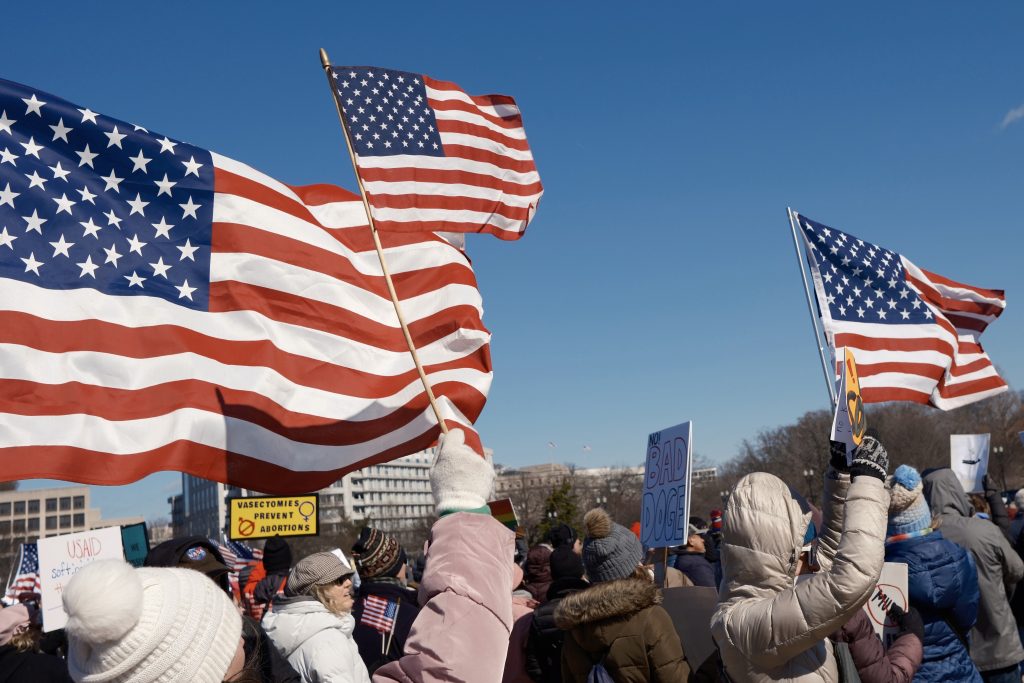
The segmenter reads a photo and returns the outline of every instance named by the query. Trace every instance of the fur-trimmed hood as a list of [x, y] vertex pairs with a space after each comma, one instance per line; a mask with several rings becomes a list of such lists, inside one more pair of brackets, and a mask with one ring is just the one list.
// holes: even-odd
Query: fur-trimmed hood
[[619, 618], [627, 618], [646, 608], [661, 603], [661, 595], [659, 589], [651, 581], [633, 577], [599, 583], [563, 598], [555, 612], [555, 622], [559, 628], [570, 630], [579, 625]]

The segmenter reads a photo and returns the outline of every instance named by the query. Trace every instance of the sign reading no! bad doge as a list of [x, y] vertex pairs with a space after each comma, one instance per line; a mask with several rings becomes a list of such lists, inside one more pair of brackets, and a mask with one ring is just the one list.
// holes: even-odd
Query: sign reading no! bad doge
[[281, 497], [238, 497], [229, 499], [230, 529], [229, 537], [233, 540], [247, 540], [269, 538], [276, 536], [314, 536], [318, 534], [319, 510], [317, 493], [299, 496]]
[[648, 438], [641, 516], [641, 541], [645, 548], [684, 545], [688, 540], [689, 490], [691, 470], [691, 456], [692, 422], [687, 422], [652, 434]]

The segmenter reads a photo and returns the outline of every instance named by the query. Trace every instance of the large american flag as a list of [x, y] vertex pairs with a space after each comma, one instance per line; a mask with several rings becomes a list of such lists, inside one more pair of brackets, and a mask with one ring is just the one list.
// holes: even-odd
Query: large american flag
[[966, 285], [919, 268], [906, 257], [804, 217], [797, 215], [805, 242], [823, 327], [832, 350], [845, 346], [854, 351], [864, 402], [913, 401], [949, 410], [999, 393], [1008, 389], [979, 343], [980, 334], [1005, 308], [1004, 292]]
[[454, 84], [413, 73], [375, 67], [333, 67], [332, 72], [336, 96], [346, 120], [360, 175], [377, 229], [388, 231], [412, 231], [487, 232], [504, 239], [519, 239], [532, 218], [543, 190], [524, 130], [519, 108], [511, 97], [503, 95], [470, 96]]
[[18, 603], [18, 596], [24, 593], [41, 593], [40, 587], [37, 543], [23, 543], [21, 547], [20, 559], [18, 565], [17, 573], [11, 579], [4, 597], [4, 602], [9, 605]]
[[359, 622], [384, 633], [390, 632], [394, 627], [398, 609], [398, 602], [373, 595], [367, 595], [364, 600], [363, 611]]
[[[334, 185], [288, 186], [240, 162], [103, 115], [26, 86], [0, 80], [0, 425], [0, 479], [58, 478], [94, 484], [121, 485], [159, 470], [176, 470], [265, 492], [300, 493], [327, 485], [347, 471], [421, 450], [433, 444], [439, 431], [389, 297], [360, 198]], [[480, 413], [491, 381], [488, 332], [481, 321], [482, 305], [471, 266], [462, 251], [431, 232], [381, 235], [408, 325], [447, 423], [468, 428]]]

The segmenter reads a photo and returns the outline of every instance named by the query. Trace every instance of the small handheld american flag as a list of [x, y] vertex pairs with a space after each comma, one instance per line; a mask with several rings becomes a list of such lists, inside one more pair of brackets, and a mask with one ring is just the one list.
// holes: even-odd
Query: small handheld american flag
[[398, 601], [387, 600], [373, 595], [366, 595], [364, 603], [364, 607], [360, 622], [383, 633], [387, 633], [393, 630], [398, 610]]
[[40, 593], [40, 588], [37, 545], [33, 542], [21, 545], [21, 556], [17, 573], [11, 581], [4, 597], [4, 602], [8, 604], [16, 603], [20, 594], [28, 592], [33, 593]]

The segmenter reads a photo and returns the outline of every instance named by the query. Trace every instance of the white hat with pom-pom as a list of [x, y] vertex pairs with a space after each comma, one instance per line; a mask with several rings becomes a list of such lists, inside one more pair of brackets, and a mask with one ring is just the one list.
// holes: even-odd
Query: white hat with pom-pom
[[177, 568], [134, 568], [118, 560], [103, 560], [84, 566], [65, 587], [62, 597], [67, 614], [68, 670], [77, 683], [186, 683], [221, 683], [239, 646], [242, 628], [240, 614], [225, 593], [208, 577], [191, 569]]

